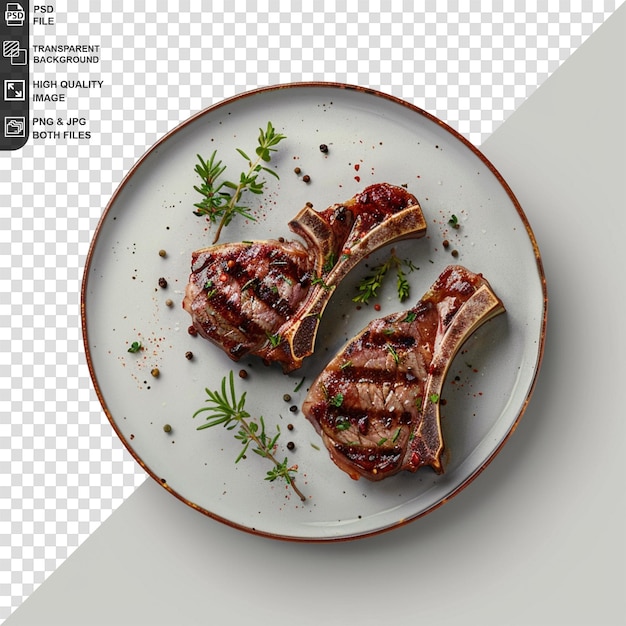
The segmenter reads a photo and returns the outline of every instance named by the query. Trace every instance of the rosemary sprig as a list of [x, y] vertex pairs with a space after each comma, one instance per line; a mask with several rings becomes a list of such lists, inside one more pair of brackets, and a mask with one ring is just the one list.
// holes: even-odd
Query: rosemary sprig
[[263, 193], [265, 181], [258, 178], [263, 171], [279, 179], [278, 173], [263, 164], [270, 162], [272, 153], [277, 151], [276, 146], [286, 137], [275, 130], [272, 124], [269, 120], [265, 131], [260, 127], [255, 152], [256, 157], [252, 159], [242, 150], [237, 147], [237, 151], [248, 163], [248, 171], [241, 173], [238, 182], [220, 179], [226, 169], [221, 160], [217, 160], [217, 151], [213, 152], [207, 161], [199, 155], [195, 170], [202, 181], [200, 185], [195, 185], [194, 189], [203, 196], [202, 200], [194, 204], [197, 209], [194, 213], [199, 216], [205, 215], [214, 223], [220, 221], [213, 241], [214, 245], [219, 239], [223, 228], [229, 224], [235, 215], [240, 215], [255, 222], [254, 216], [249, 212], [248, 208], [240, 204], [243, 193], [248, 192], [259, 195]]
[[361, 280], [357, 287], [358, 293], [353, 299], [354, 302], [368, 304], [370, 299], [376, 297], [386, 275], [391, 269], [395, 269], [397, 278], [396, 283], [398, 297], [400, 302], [404, 302], [410, 295], [410, 286], [408, 282], [404, 268], [411, 272], [418, 268], [414, 265], [410, 259], [400, 259], [392, 249], [389, 259], [374, 268], [372, 273]]
[[196, 429], [201, 430], [222, 424], [229, 431], [237, 429], [234, 437], [244, 446], [234, 462], [237, 463], [244, 458], [251, 445], [253, 452], [273, 463], [273, 468], [266, 473], [265, 480], [272, 482], [277, 479], [282, 478], [294, 491], [302, 501], [307, 500], [295, 483], [294, 475], [297, 471], [297, 465], [289, 466], [287, 456], [282, 462], [277, 459], [274, 454], [281, 433], [278, 427], [275, 435], [271, 436], [266, 432], [266, 426], [262, 416], [255, 420], [245, 409], [246, 391], [238, 398], [235, 391], [233, 371], [231, 369], [227, 384], [227, 377], [222, 378], [221, 391], [213, 391], [205, 389], [208, 396], [206, 401], [210, 405], [201, 408], [193, 414], [193, 418], [204, 412], [208, 412], [207, 422]]

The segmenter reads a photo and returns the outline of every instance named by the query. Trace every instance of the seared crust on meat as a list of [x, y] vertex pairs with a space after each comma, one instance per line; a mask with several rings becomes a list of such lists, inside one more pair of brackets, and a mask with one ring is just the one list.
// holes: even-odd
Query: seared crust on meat
[[276, 240], [222, 244], [194, 252], [192, 256], [192, 267], [183, 303], [184, 309], [189, 312], [197, 332], [223, 349], [232, 359], [238, 360], [250, 352], [269, 362], [280, 362], [285, 372], [296, 370], [313, 351], [320, 318], [335, 288], [347, 273], [366, 256], [383, 245], [409, 237], [420, 238], [426, 233], [426, 224], [418, 200], [405, 189], [384, 183], [371, 186], [344, 203], [333, 205], [318, 213], [306, 205], [289, 224], [290, 229], [303, 238], [304, 242]]
[[441, 460], [443, 441], [439, 421], [439, 398], [445, 377], [452, 359], [460, 347], [479, 325], [504, 311], [504, 307], [482, 275], [473, 273], [461, 266], [448, 266], [426, 294], [412, 309], [374, 320], [341, 350], [318, 377], [311, 387], [302, 410], [318, 431], [334, 462], [353, 478], [365, 477], [371, 480], [379, 480], [403, 470], [415, 471], [420, 467], [429, 465], [438, 473], [443, 471]]
[[222, 244], [194, 252], [192, 258], [192, 270], [182, 306], [192, 315], [195, 327], [200, 334], [222, 348], [232, 358], [237, 360], [247, 353], [259, 351], [271, 341], [271, 337], [282, 324], [293, 316], [311, 288], [311, 258], [309, 252], [299, 242], [282, 242], [275, 240], [266, 242], [232, 243]]

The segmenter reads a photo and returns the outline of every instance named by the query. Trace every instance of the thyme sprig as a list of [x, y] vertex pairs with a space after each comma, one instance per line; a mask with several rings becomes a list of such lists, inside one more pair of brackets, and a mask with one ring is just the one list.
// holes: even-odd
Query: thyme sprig
[[245, 191], [258, 195], [263, 193], [265, 181], [258, 176], [264, 172], [279, 178], [276, 172], [263, 164], [271, 161], [272, 153], [277, 151], [276, 146], [286, 137], [275, 130], [272, 123], [268, 121], [266, 129], [260, 128], [254, 160], [241, 149], [237, 148], [237, 152], [248, 162], [248, 170], [241, 173], [238, 182], [221, 179], [226, 169], [221, 160], [217, 160], [217, 151], [215, 150], [207, 161], [197, 154], [198, 162], [195, 167], [195, 171], [201, 179], [201, 184], [193, 186], [195, 190], [203, 196], [202, 200], [194, 204], [197, 209], [194, 213], [198, 216], [207, 216], [211, 222], [219, 224], [213, 241], [214, 245], [219, 239], [223, 228], [229, 224], [236, 214], [255, 222], [254, 217], [246, 206], [239, 203]]
[[193, 414], [194, 418], [202, 413], [207, 412], [206, 422], [196, 429], [201, 430], [222, 424], [227, 430], [232, 431], [236, 430], [234, 436], [243, 446], [235, 461], [237, 463], [244, 458], [249, 449], [260, 456], [267, 459], [273, 463], [273, 468], [266, 473], [265, 480], [272, 482], [281, 477], [290, 486], [302, 501], [307, 500], [295, 483], [294, 475], [298, 470], [297, 465], [289, 465], [287, 457], [281, 462], [276, 458], [275, 453], [281, 432], [277, 425], [276, 429], [277, 433], [272, 436], [267, 433], [265, 422], [261, 415], [256, 421], [245, 409], [246, 391], [238, 397], [235, 390], [233, 370], [228, 377], [222, 379], [221, 390], [213, 391], [207, 388], [205, 390], [208, 396], [206, 402], [210, 405], [201, 408]]
[[395, 269], [396, 273], [396, 285], [398, 297], [400, 302], [404, 302], [410, 295], [410, 286], [406, 277], [405, 268], [409, 273], [419, 268], [417, 268], [410, 259], [400, 259], [392, 249], [389, 259], [374, 268], [372, 273], [361, 280], [357, 287], [358, 293], [353, 299], [354, 302], [368, 304], [370, 299], [376, 297], [385, 277], [390, 270]]

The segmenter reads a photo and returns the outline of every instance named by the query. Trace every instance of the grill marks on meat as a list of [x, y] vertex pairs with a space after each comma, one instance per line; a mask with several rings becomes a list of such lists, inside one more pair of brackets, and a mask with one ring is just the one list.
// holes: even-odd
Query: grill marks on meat
[[272, 337], [276, 330], [295, 313], [311, 287], [312, 274], [309, 252], [298, 242], [281, 242], [277, 240], [264, 242], [222, 244], [207, 250], [192, 253], [192, 271], [187, 288], [183, 306], [192, 315], [195, 327], [200, 334], [218, 345], [235, 360], [250, 352], [262, 353], [264, 346], [271, 346]]
[[454, 355], [470, 335], [487, 320], [504, 311], [503, 305], [484, 278], [460, 266], [448, 266], [426, 294], [412, 309], [374, 320], [339, 352], [314, 382], [303, 405], [303, 412], [320, 434], [334, 462], [354, 479], [363, 476], [371, 480], [379, 480], [404, 470], [414, 471], [423, 466], [430, 466], [438, 473], [442, 472], [441, 456], [443, 443], [439, 419], [439, 399], [444, 380]]
[[305, 242], [276, 240], [222, 244], [193, 252], [192, 268], [182, 307], [189, 312], [198, 333], [220, 347], [235, 361], [250, 353], [272, 362], [280, 362], [285, 372], [297, 369], [306, 357], [313, 353], [316, 335], [321, 316], [333, 292], [344, 276], [366, 256], [382, 246], [409, 237], [418, 238], [425, 235], [426, 225], [420, 205], [415, 197], [402, 188], [382, 183], [369, 187], [346, 202], [333, 205], [318, 213], [306, 205], [287, 226]]

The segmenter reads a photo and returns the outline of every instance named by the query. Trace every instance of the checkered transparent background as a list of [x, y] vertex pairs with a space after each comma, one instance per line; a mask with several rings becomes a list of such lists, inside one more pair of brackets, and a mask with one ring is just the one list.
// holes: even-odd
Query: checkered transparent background
[[0, 621], [7, 617], [144, 479], [144, 474], [114, 435], [92, 389], [83, 352], [80, 325], [80, 281], [90, 239], [104, 207], [125, 172], [162, 135], [190, 115], [226, 97], [263, 85], [297, 81], [321, 80], [366, 85], [405, 99], [442, 118], [479, 146], [621, 3], [586, 0], [515, 3], [524, 13], [502, 12], [499, 2], [477, 2], [443, 2], [373, 1], [358, 13], [348, 11], [347, 2], [266, 0], [253, 2], [227, 0], [199, 3], [177, 1], [84, 3], [77, 0], [57, 0], [54, 26], [32, 26], [32, 44], [84, 43], [101, 45], [100, 62], [91, 66], [44, 64], [32, 65], [33, 80], [104, 80], [102, 89], [69, 91], [66, 104], [33, 103], [31, 116], [85, 116], [91, 140], [31, 140], [21, 151], [0, 153], [0, 410]]

